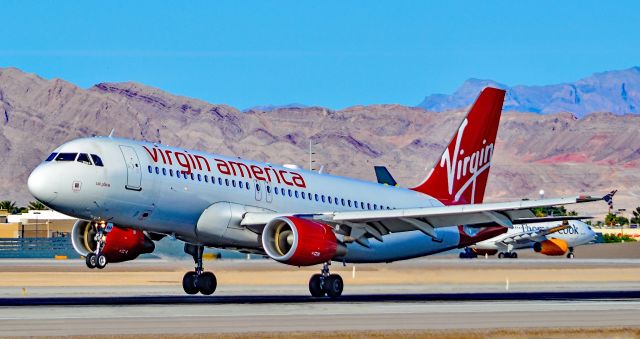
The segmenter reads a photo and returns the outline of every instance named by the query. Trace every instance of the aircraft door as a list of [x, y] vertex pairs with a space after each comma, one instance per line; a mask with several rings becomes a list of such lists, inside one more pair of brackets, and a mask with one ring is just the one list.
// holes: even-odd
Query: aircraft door
[[257, 201], [261, 201], [262, 199], [262, 194], [263, 188], [261, 184], [261, 182], [256, 179], [254, 179], [253, 182], [253, 187], [255, 191], [255, 200]]
[[273, 187], [272, 187], [270, 182], [266, 181], [264, 181], [265, 188], [266, 200], [267, 203], [271, 203], [273, 199]]
[[124, 158], [125, 164], [127, 168], [127, 182], [124, 188], [131, 190], [140, 191], [142, 190], [141, 183], [141, 171], [140, 162], [136, 152], [132, 146], [119, 145]]

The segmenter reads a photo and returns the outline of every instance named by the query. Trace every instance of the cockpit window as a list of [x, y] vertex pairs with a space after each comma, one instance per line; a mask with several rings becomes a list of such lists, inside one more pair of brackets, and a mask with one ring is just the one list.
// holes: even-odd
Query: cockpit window
[[55, 160], [58, 161], [73, 161], [76, 159], [77, 153], [59, 153]]
[[45, 161], [52, 161], [56, 157], [58, 153], [54, 152], [55, 153], [52, 153], [47, 157]]
[[80, 153], [76, 161], [84, 164], [91, 165], [92, 165], [90, 158], [89, 160], [89, 155], [84, 153]]
[[91, 153], [91, 158], [96, 166], [104, 167], [102, 166], [104, 166], [102, 161], [100, 157], [98, 155], [92, 154]]

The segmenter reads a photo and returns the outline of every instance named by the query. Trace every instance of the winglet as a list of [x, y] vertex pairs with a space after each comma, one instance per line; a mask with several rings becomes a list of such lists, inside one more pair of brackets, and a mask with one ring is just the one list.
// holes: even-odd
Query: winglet
[[614, 190], [602, 197], [603, 200], [609, 205], [609, 209], [612, 210], [613, 208], [613, 196], [616, 194], [617, 190]]
[[108, 136], [110, 138], [111, 138], [115, 135], [114, 134], [115, 129], [113, 127]]

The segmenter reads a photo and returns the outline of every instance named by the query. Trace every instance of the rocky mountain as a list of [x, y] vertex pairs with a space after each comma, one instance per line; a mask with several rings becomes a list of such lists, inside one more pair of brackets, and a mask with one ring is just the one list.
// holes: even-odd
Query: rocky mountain
[[615, 114], [640, 113], [640, 67], [634, 67], [630, 69], [598, 73], [575, 82], [545, 86], [515, 86], [511, 87], [491, 80], [469, 79], [452, 95], [436, 94], [428, 96], [417, 106], [432, 111], [440, 111], [464, 108], [472, 103], [480, 90], [487, 86], [499, 87], [507, 90], [507, 96], [505, 100], [505, 110], [546, 114], [564, 112], [569, 112], [581, 117], [589, 113], [598, 112], [610, 112]]
[[[78, 137], [108, 134], [113, 127], [116, 135], [276, 163], [296, 163], [307, 168], [309, 140], [312, 141], [316, 159], [329, 173], [374, 180], [373, 165], [386, 165], [402, 186], [411, 186], [421, 181], [442, 151], [462, 118], [464, 111], [452, 111], [446, 114], [430, 112], [421, 108], [396, 105], [357, 106], [335, 111], [320, 107], [290, 107], [264, 111], [255, 109], [243, 112], [224, 104], [214, 104], [176, 95], [136, 83], [102, 83], [85, 90], [61, 79], [48, 80], [12, 68], [0, 69], [0, 157], [0, 198], [17, 200], [22, 204], [31, 199], [26, 187], [27, 174], [59, 144]], [[600, 193], [618, 187], [617, 206], [630, 208], [640, 205], [640, 115], [590, 114], [580, 119], [568, 113], [546, 115], [508, 112], [503, 114], [486, 201], [535, 197], [540, 189], [545, 189], [548, 196], [582, 193]], [[587, 212], [606, 213], [605, 204], [593, 204]]]

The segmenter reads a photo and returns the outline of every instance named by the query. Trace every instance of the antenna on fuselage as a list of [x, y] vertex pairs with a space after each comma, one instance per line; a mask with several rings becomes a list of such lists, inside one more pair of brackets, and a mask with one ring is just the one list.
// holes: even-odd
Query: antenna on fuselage
[[111, 138], [113, 137], [115, 129], [113, 127], [108, 136], [110, 138]]

